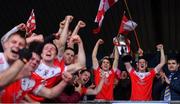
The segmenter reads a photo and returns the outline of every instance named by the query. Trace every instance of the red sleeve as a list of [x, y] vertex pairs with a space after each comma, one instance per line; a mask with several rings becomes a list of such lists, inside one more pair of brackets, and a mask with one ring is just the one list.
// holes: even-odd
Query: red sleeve
[[150, 70], [151, 76], [154, 77], [155, 77], [156, 73], [154, 68]]
[[134, 73], [135, 69], [133, 67], [129, 73], [132, 74]]
[[81, 95], [82, 95], [86, 94], [87, 90], [87, 88], [86, 87], [82, 87], [82, 90]]

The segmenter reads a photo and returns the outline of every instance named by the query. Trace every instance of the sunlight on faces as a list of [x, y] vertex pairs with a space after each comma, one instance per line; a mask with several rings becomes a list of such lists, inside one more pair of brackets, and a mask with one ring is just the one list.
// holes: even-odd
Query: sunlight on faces
[[138, 64], [137, 62], [137, 67], [139, 70], [137, 71], [146, 71], [147, 65], [147, 61], [143, 59], [139, 59]]
[[109, 60], [105, 59], [103, 59], [101, 66], [102, 70], [106, 71], [110, 70], [111, 65]]
[[8, 60], [13, 61], [17, 60], [19, 57], [18, 53], [20, 49], [24, 48], [26, 44], [25, 39], [18, 35], [19, 34], [15, 34], [10, 37], [9, 38], [4, 44], [4, 50], [5, 56], [6, 56]]
[[68, 65], [72, 64], [74, 60], [75, 54], [72, 50], [68, 49], [66, 50], [65, 51], [63, 57], [66, 65]]
[[168, 63], [167, 63], [169, 71], [173, 72], [178, 70], [179, 65], [176, 60], [168, 60]]
[[42, 60], [47, 61], [53, 61], [56, 56], [57, 50], [56, 52], [56, 47], [52, 44], [51, 43], [47, 43], [43, 48], [42, 55], [41, 53]]
[[87, 71], [85, 71], [81, 74], [80, 74], [79, 78], [81, 81], [84, 86], [89, 80], [90, 78], [90, 73]]

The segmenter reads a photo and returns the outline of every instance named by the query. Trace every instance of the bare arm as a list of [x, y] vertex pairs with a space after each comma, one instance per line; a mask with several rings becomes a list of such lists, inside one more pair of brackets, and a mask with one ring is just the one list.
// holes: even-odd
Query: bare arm
[[32, 33], [32, 35], [31, 36], [26, 38], [27, 45], [28, 45], [33, 42], [40, 42], [40, 43], [44, 42], [44, 38], [42, 34], [37, 35], [36, 33]]
[[131, 60], [132, 62], [132, 57], [129, 55], [124, 56], [122, 57], [122, 61], [123, 61], [126, 68], [129, 73], [130, 73], [132, 69]]
[[116, 45], [114, 48], [115, 52], [114, 56], [113, 67], [114, 72], [116, 72], [116, 71], [118, 67], [119, 55]]
[[57, 34], [60, 34], [60, 38], [55, 40], [54, 41], [54, 42], [56, 45], [58, 49], [58, 56], [61, 57], [63, 52], [64, 52], [65, 46], [67, 40], [69, 28], [69, 26], [73, 19], [73, 16], [67, 15], [69, 16], [66, 16], [65, 20], [60, 23], [60, 27], [59, 30]]
[[130, 63], [131, 62], [128, 62], [124, 63], [124, 64], [128, 72], [130, 73], [132, 69], [132, 67]]
[[101, 78], [101, 80], [99, 84], [97, 84], [99, 85], [95, 87], [95, 89], [88, 88], [86, 94], [87, 95], [96, 95], [101, 91], [105, 78]]
[[[81, 20], [79, 21], [78, 22], [74, 30], [73, 31], [72, 35], [70, 36], [72, 37], [78, 34], [78, 33], [80, 29], [85, 27], [87, 25], [82, 21]], [[68, 47], [71, 47], [71, 49], [74, 45], [72, 41], [72, 38], [70, 38], [69, 42]]]
[[97, 53], [99, 46], [100, 45], [104, 43], [105, 42], [101, 39], [99, 39], [96, 43], [92, 53], [92, 59], [93, 69], [97, 70], [96, 69], [98, 68], [99, 64], [97, 58]]
[[165, 56], [163, 46], [164, 45], [160, 44], [156, 46], [157, 48], [157, 50], [159, 50], [161, 55], [160, 58], [160, 63], [154, 68], [156, 73], [158, 73], [164, 65], [165, 63]]
[[63, 80], [61, 82], [52, 88], [49, 88], [43, 87], [40, 91], [36, 92], [38, 90], [33, 91], [36, 95], [51, 99], [52, 98], [53, 98], [59, 95], [60, 94], [61, 94], [68, 82], [69, 81], [72, 79], [72, 75], [70, 73], [66, 72], [65, 73], [64, 72], [62, 76]]
[[24, 64], [21, 60], [18, 60], [14, 62], [8, 69], [1, 73], [0, 74], [0, 90], [2, 90], [5, 86], [9, 85], [18, 74], [22, 68], [23, 68]]
[[85, 68], [86, 60], [85, 54], [84, 50], [83, 43], [80, 37], [78, 36], [80, 35], [76, 35], [72, 37], [73, 39], [71, 40], [75, 41], [73, 42], [78, 44], [78, 53], [77, 62], [68, 66], [67, 67], [67, 71], [73, 73], [83, 68], [84, 66]]

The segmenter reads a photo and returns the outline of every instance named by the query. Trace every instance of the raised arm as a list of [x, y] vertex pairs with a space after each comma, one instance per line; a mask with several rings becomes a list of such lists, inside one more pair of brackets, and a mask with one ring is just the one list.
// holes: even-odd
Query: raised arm
[[26, 27], [24, 23], [22, 23], [18, 25], [13, 28], [9, 31], [1, 38], [1, 41], [2, 47], [4, 43], [8, 38], [10, 36], [14, 33], [18, 31], [19, 30], [23, 30], [24, 28], [24, 31]]
[[54, 41], [54, 42], [56, 45], [58, 49], [58, 56], [61, 57], [64, 51], [66, 42], [69, 34], [68, 35], [69, 30], [69, 26], [73, 19], [73, 16], [69, 15], [67, 16], [66, 16], [65, 20], [64, 20], [60, 23], [60, 27], [58, 33], [56, 34], [60, 35], [60, 38], [55, 40]]
[[101, 39], [99, 39], [96, 43], [93, 50], [92, 55], [92, 59], [93, 69], [96, 70], [98, 68], [99, 64], [97, 58], [97, 54], [99, 46], [100, 45], [104, 43], [105, 42]]
[[129, 73], [131, 72], [132, 68], [131, 62], [132, 60], [132, 56], [128, 55], [122, 57], [122, 61], [123, 61], [126, 68]]
[[160, 51], [160, 55], [161, 53], [160, 58], [160, 62], [154, 69], [157, 74], [160, 70], [161, 70], [165, 63], [165, 56], [163, 46], [164, 45], [160, 44], [156, 46], [158, 51]]
[[[85, 27], [87, 25], [82, 21], [81, 20], [79, 21], [78, 22], [74, 30], [73, 31], [72, 36], [71, 34], [72, 37], [78, 34], [78, 33], [80, 29]], [[75, 45], [71, 43], [74, 43], [72, 42], [72, 38], [71, 37], [68, 44], [68, 48], [69, 47], [73, 48], [74, 46]]]
[[31, 36], [26, 38], [26, 41], [27, 45], [30, 45], [30, 43], [35, 42], [43, 43], [44, 42], [44, 38], [42, 34], [37, 35], [36, 33], [32, 33], [32, 35]]
[[119, 55], [116, 45], [114, 48], [114, 55], [113, 68], [113, 69], [115, 73], [118, 68]]
[[58, 84], [55, 86], [51, 88], [47, 88], [40, 85], [38, 88], [33, 91], [33, 93], [39, 96], [40, 96], [51, 99], [52, 98], [56, 97], [60, 94], [61, 94], [65, 87], [72, 78], [72, 75], [70, 73], [66, 72], [64, 72], [62, 76], [63, 80]]
[[78, 51], [77, 62], [73, 64], [71, 64], [68, 66], [67, 67], [67, 71], [73, 73], [83, 68], [84, 66], [85, 68], [86, 60], [85, 54], [84, 50], [83, 43], [79, 35], [75, 35], [71, 37], [73, 43], [77, 43], [78, 45]]

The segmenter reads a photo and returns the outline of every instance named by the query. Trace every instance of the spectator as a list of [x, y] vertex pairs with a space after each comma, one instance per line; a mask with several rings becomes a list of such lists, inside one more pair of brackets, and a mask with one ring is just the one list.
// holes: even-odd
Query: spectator
[[165, 85], [164, 90], [163, 88], [161, 99], [167, 101], [176, 100], [180, 100], [180, 75], [179, 64], [179, 60], [178, 62], [177, 57], [169, 57], [167, 62], [168, 70], [170, 73], [170, 74], [165, 76], [165, 83], [166, 81]]

